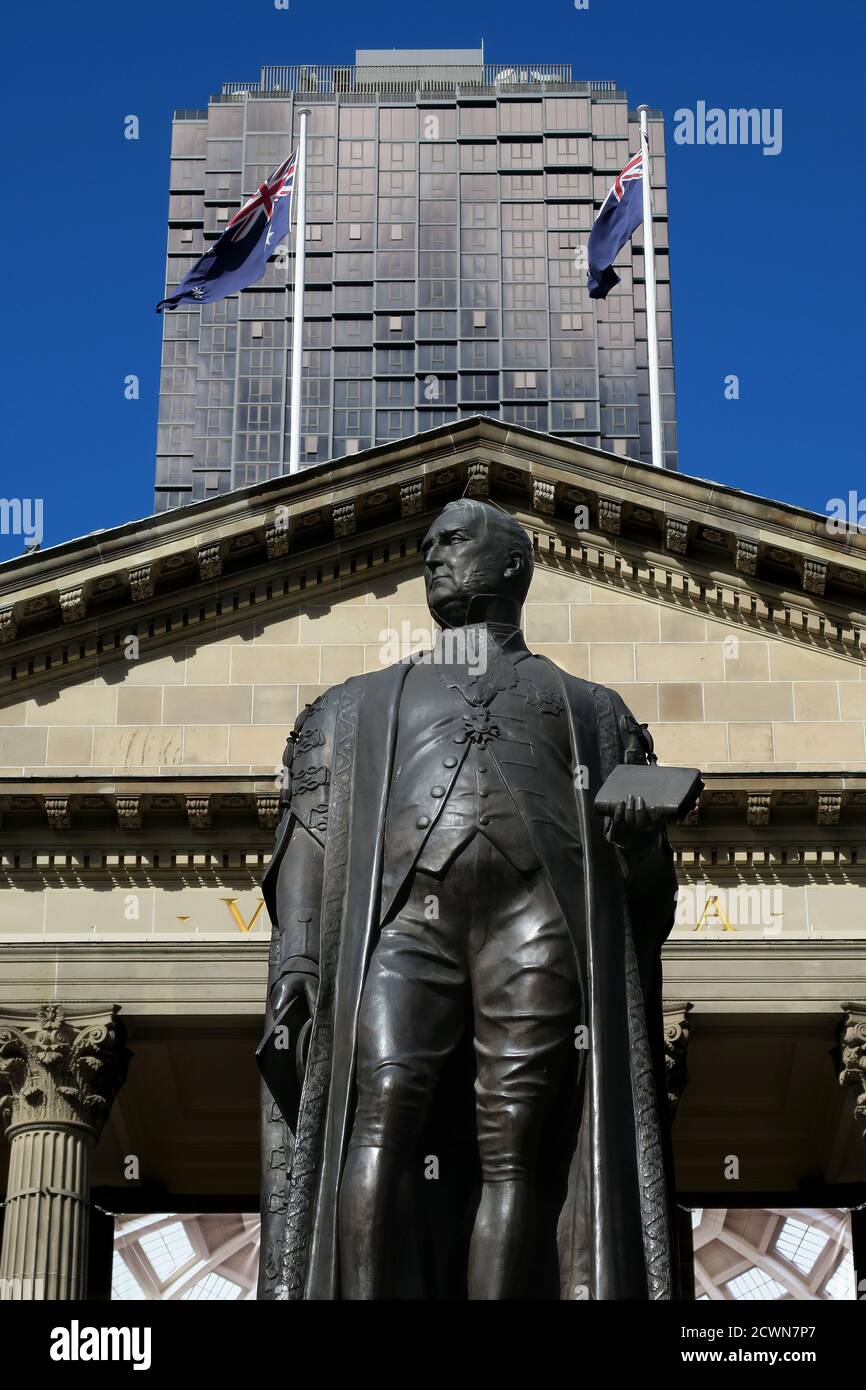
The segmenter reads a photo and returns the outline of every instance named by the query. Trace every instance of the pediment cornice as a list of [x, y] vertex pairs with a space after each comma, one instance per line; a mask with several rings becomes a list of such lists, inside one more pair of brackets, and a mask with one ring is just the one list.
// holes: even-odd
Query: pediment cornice
[[292, 599], [327, 596], [377, 570], [399, 570], [415, 563], [428, 521], [445, 503], [466, 493], [494, 499], [514, 512], [533, 534], [538, 562], [710, 614], [751, 624], [861, 660], [861, 626], [866, 628], [866, 538], [855, 531], [832, 536], [818, 514], [479, 417], [190, 506], [86, 537], [0, 565], [0, 691], [17, 689], [121, 656], [130, 633], [148, 637], [149, 649], [236, 621], [247, 611], [264, 616]]

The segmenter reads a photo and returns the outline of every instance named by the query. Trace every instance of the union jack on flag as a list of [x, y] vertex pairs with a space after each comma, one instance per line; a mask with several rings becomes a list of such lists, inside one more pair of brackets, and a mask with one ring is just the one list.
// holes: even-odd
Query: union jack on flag
[[268, 260], [289, 231], [297, 160], [296, 150], [282, 163], [232, 217], [222, 235], [185, 275], [175, 292], [157, 305], [157, 313], [164, 307], [174, 310], [181, 302], [208, 303], [223, 299], [256, 283], [265, 273]]
[[235, 229], [232, 240], [236, 241], [244, 237], [256, 221], [255, 214], [260, 208], [264, 210], [268, 219], [272, 217], [274, 205], [279, 198], [288, 198], [291, 202], [296, 169], [296, 151], [276, 170], [266, 182], [260, 185], [256, 193], [243, 205], [229, 222], [227, 230]]
[[641, 180], [643, 175], [643, 153], [639, 152], [631, 158], [615, 180], [611, 191], [620, 201], [624, 195], [624, 183], [636, 180]]
[[620, 278], [613, 269], [613, 263], [620, 251], [643, 219], [643, 155], [642, 151], [631, 157], [612, 185], [593, 226], [588, 243], [588, 292], [590, 298], [605, 298]]

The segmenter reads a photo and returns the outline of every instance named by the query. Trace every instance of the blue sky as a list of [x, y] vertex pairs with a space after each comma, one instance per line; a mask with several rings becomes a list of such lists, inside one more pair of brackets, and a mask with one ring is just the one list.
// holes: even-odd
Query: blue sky
[[[577, 78], [614, 78], [631, 99], [663, 108], [667, 124], [674, 326], [682, 471], [824, 511], [829, 498], [866, 488], [863, 435], [864, 275], [857, 259], [864, 233], [862, 80], [866, 10], [861, 0], [728, 0], [724, 5], [682, 0], [591, 0], [583, 11], [570, 0], [408, 3], [290, 0], [290, 10], [276, 10], [273, 0], [101, 2], [79, 7], [51, 0], [45, 5], [16, 6], [6, 17], [7, 61], [1, 96], [7, 214], [2, 222], [5, 313], [0, 497], [43, 497], [46, 545], [148, 514], [152, 509], [160, 340], [155, 304], [163, 289], [170, 119], [174, 107], [201, 107], [224, 80], [255, 80], [263, 63], [352, 62], [355, 47], [477, 46], [483, 36], [487, 61], [570, 61]], [[672, 139], [675, 111], [703, 100], [709, 106], [783, 109], [783, 148], [775, 158], [754, 147], [677, 146]], [[123, 139], [123, 119], [137, 114], [142, 134], [137, 143]], [[21, 553], [21, 538], [0, 535], [0, 559]], [[140, 399], [124, 400], [124, 377], [140, 377]], [[739, 376], [740, 399], [725, 400], [724, 378]]]

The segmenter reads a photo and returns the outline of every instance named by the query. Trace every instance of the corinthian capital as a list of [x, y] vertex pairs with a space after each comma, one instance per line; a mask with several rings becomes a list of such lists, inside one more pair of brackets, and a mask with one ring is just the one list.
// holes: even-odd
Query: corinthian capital
[[841, 1056], [840, 1085], [851, 1088], [855, 1117], [866, 1140], [866, 1002], [843, 1003], [844, 1015], [840, 1031]]
[[687, 1057], [690, 1029], [689, 1015], [694, 1005], [685, 1002], [663, 1002], [663, 1013], [665, 1060], [670, 1120], [674, 1119], [678, 1105], [688, 1080]]
[[126, 1048], [124, 1027], [117, 1017], [118, 1005], [95, 1013], [56, 1004], [44, 1004], [35, 1015], [26, 1009], [8, 1009], [0, 1013], [0, 1116], [10, 1130], [34, 1124], [73, 1124], [84, 1127], [97, 1138], [112, 1102], [125, 1077], [130, 1054]]

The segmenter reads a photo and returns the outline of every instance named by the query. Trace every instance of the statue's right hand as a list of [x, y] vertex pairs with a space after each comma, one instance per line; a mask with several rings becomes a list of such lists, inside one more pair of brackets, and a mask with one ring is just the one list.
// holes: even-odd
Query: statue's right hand
[[313, 1017], [318, 990], [318, 978], [312, 974], [291, 972], [281, 976], [273, 985], [271, 991], [271, 1006], [275, 1016], [279, 1015], [292, 999], [298, 998], [305, 1002], [308, 1017]]

